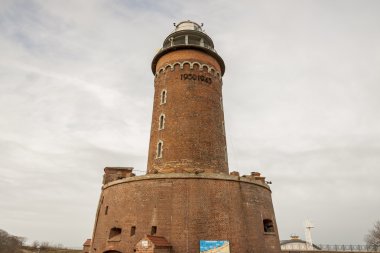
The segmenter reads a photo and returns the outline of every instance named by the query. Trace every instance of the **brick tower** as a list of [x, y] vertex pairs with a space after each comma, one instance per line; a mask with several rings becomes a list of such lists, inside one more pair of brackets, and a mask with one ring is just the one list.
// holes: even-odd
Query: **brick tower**
[[202, 27], [192, 21], [185, 21], [176, 25], [175, 31], [168, 36], [163, 43], [163, 47], [155, 56], [152, 63], [152, 70], [155, 75], [155, 90], [150, 143], [148, 161], [148, 173], [194, 172], [199, 171], [210, 173], [228, 173], [227, 155], [222, 98], [222, 77], [225, 68], [222, 58], [216, 53], [212, 39], [202, 31]]
[[219, 252], [230, 253], [280, 253], [280, 245], [270, 189], [264, 178], [257, 172], [241, 176], [235, 171], [229, 174], [225, 133], [222, 94], [222, 79], [225, 69], [224, 61], [215, 51], [213, 42], [209, 36], [205, 34], [200, 25], [191, 21], [185, 21], [176, 25], [175, 30], [164, 40], [163, 47], [156, 55], [152, 62], [155, 89], [147, 169], [146, 175], [135, 176], [131, 167], [108, 167], [104, 169], [103, 185], [97, 211], [92, 238], [85, 242], [85, 252], [98, 253], [130, 253], [134, 252], [187, 253], [210, 253], [213, 247], [219, 247]]

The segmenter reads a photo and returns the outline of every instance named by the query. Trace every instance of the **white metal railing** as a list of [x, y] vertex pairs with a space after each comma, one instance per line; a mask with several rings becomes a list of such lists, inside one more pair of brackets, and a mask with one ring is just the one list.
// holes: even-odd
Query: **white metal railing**
[[181, 44], [169, 45], [164, 47], [159, 50], [159, 52], [160, 52], [168, 48], [181, 45], [191, 45], [189, 46], [193, 45], [201, 47], [206, 48], [216, 53], [218, 52], [213, 48], [212, 47], [207, 45], [203, 45], [203, 46], [199, 44], [193, 44], [179, 43]]
[[286, 244], [281, 246], [281, 250], [294, 250], [317, 251], [321, 250], [326, 251], [334, 251], [345, 252], [343, 251], [350, 252], [380, 252], [380, 245], [376, 246], [376, 245], [371, 246], [369, 245], [338, 245], [318, 244], [319, 245], [314, 244], [314, 249], [312, 250], [308, 249], [306, 244], [296, 244], [292, 245], [290, 244], [286, 245]]

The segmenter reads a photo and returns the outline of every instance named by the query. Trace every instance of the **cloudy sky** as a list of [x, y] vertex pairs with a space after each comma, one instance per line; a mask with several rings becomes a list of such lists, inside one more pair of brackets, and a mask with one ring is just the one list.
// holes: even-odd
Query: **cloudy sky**
[[226, 62], [223, 89], [230, 171], [237, 170], [242, 174], [260, 170], [272, 183], [273, 199], [281, 239], [287, 239], [291, 233], [304, 237], [303, 222], [308, 218], [316, 225], [312, 232], [314, 243], [363, 244], [363, 237], [380, 216], [380, 14], [380, 1], [324, 0], [175, 1], [123, 0], [68, 0], [62, 1], [0, 0], [0, 229], [35, 240], [61, 243], [67, 246], [80, 246], [86, 238], [91, 237], [104, 166], [133, 166], [140, 176], [146, 168], [153, 95], [153, 77], [149, 64], [165, 38], [174, 28], [172, 23], [188, 19], [204, 23], [206, 32], [213, 38], [216, 49]]

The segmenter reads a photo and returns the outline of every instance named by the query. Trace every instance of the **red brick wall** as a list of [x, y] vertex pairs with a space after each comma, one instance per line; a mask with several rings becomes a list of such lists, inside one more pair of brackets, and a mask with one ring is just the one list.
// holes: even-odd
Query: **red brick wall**
[[[165, 237], [173, 247], [172, 252], [179, 253], [188, 252], [192, 253], [199, 252], [199, 240], [229, 240], [231, 252], [258, 253], [276, 253], [280, 252], [279, 240], [271, 198], [271, 193], [268, 187], [259, 181], [251, 182], [247, 179], [232, 176], [212, 174], [191, 175], [187, 174], [160, 174], [135, 177], [121, 180], [106, 185], [102, 193], [104, 197], [103, 202], [99, 203], [99, 213], [94, 231], [93, 246], [99, 252], [112, 248], [125, 252], [132, 252], [135, 245], [145, 234], [149, 234], [152, 226], [157, 226], [157, 235]], [[113, 227], [122, 227], [121, 242], [107, 242], [108, 231]], [[275, 233], [264, 233], [262, 221], [267, 218], [274, 220]], [[136, 226], [136, 232], [135, 236], [130, 236], [131, 226]], [[108, 205], [108, 215], [104, 214]]]
[[85, 253], [89, 253], [90, 251], [90, 246], [86, 246], [88, 245], [84, 246], [83, 247], [82, 252]]
[[113, 181], [124, 178], [132, 176], [134, 176], [133, 172], [132, 174], [133, 167], [107, 167], [104, 169], [105, 173], [103, 176], [103, 184], [106, 184]]
[[[224, 115], [222, 105], [222, 91], [221, 78], [213, 73], [209, 73], [206, 67], [200, 70], [196, 64], [192, 70], [189, 64], [184, 64], [182, 69], [177, 64], [172, 71], [170, 67], [155, 77], [155, 89], [148, 160], [148, 173], [159, 172], [163, 173], [204, 171], [205, 172], [228, 173], [228, 168], [226, 142], [224, 126]], [[215, 59], [205, 53], [194, 50], [180, 50], [166, 54], [161, 57], [157, 65], [157, 70], [166, 65], [186, 61], [206, 64], [220, 72], [220, 67]], [[201, 78], [209, 78], [211, 83], [199, 80], [181, 80], [181, 75], [192, 74]], [[157, 158], [157, 145], [159, 140], [163, 141], [163, 149], [162, 158]], [[161, 114], [165, 114], [165, 122], [164, 129], [159, 130], [159, 118]], [[167, 99], [165, 104], [160, 104], [161, 93], [164, 88], [167, 92]]]

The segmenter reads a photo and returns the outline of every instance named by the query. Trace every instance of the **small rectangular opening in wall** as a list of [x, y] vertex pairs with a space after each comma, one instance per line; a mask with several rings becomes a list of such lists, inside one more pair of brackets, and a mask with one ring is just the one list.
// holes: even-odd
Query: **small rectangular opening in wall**
[[136, 226], [133, 226], [131, 227], [130, 236], [134, 236], [136, 232]]
[[276, 231], [274, 231], [274, 226], [272, 220], [268, 219], [265, 219], [263, 220], [264, 232], [268, 233], [272, 233]]
[[105, 215], [109, 214], [108, 213], [108, 206], [106, 206], [105, 211]]
[[151, 235], [155, 235], [157, 232], [157, 226], [152, 226], [151, 231]]
[[110, 230], [109, 239], [111, 241], [120, 241], [121, 239], [121, 234], [122, 230], [121, 228], [117, 228], [115, 227]]

